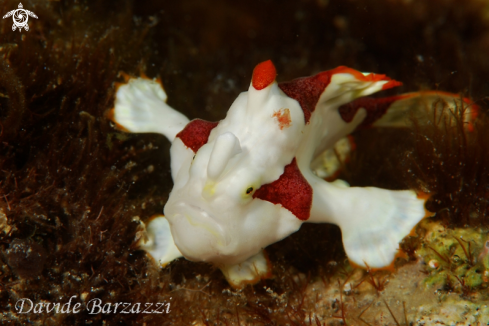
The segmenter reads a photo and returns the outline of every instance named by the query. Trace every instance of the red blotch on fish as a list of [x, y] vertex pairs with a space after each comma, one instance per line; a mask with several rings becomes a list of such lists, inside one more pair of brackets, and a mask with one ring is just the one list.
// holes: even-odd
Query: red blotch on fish
[[218, 122], [211, 122], [199, 119], [194, 119], [187, 124], [184, 129], [177, 134], [176, 137], [179, 137], [186, 146], [191, 149], [196, 153], [203, 145], [207, 143], [210, 133], [218, 124]]
[[291, 163], [285, 166], [284, 172], [278, 179], [271, 183], [262, 186], [253, 194], [253, 198], [256, 198], [268, 201], [274, 204], [279, 204], [294, 214], [299, 219], [304, 221], [309, 218], [312, 205], [312, 198], [313, 192], [311, 187], [300, 171], [294, 158]]

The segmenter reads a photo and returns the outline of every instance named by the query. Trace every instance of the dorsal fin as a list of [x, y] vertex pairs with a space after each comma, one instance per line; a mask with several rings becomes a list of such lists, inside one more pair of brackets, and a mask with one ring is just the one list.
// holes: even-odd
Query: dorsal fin
[[241, 152], [241, 148], [239, 140], [234, 134], [230, 132], [226, 132], [218, 136], [215, 142], [210, 156], [208, 165], [207, 170], [208, 177], [215, 180], [221, 175], [229, 161], [233, 157]]
[[382, 84], [382, 90], [401, 85], [401, 83], [391, 79], [384, 75], [369, 73], [371, 74], [364, 74], [354, 69], [343, 66], [340, 66], [334, 69], [322, 72], [310, 77], [299, 78], [288, 82], [283, 82], [279, 84], [279, 88], [288, 96], [298, 101], [304, 113], [305, 122], [308, 123], [312, 113], [315, 109], [321, 96], [328, 86], [330, 85], [332, 77], [337, 74], [348, 74], [352, 76], [351, 81], [363, 82], [367, 84], [379, 82]]

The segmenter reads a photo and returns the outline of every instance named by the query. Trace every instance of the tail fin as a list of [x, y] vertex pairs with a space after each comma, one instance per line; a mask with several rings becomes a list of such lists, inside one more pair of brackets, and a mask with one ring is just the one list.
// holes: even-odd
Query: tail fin
[[423, 91], [403, 94], [385, 98], [375, 98], [363, 97], [342, 106], [339, 110], [341, 115], [346, 115], [350, 112], [355, 112], [360, 108], [364, 108], [367, 112], [367, 118], [362, 122], [361, 126], [366, 127], [372, 126], [377, 127], [406, 127], [410, 125], [410, 118], [414, 118], [421, 123], [427, 121], [427, 117], [432, 117], [438, 120], [444, 116], [450, 119], [451, 123], [455, 123], [456, 119], [452, 116], [461, 113], [469, 131], [472, 129], [472, 124], [478, 114], [479, 107], [466, 98], [462, 98], [459, 94], [455, 94], [438, 91]]
[[313, 159], [311, 163], [311, 168], [314, 174], [323, 179], [330, 182], [336, 180], [345, 164], [350, 158], [351, 152], [355, 150], [355, 143], [352, 136], [348, 136], [341, 139], [335, 143], [334, 147], [326, 150]]
[[176, 134], [182, 130], [189, 121], [187, 117], [172, 108], [166, 104], [167, 97], [160, 83], [146, 78], [132, 78], [125, 84], [119, 86], [116, 93], [115, 106], [111, 113], [110, 117], [121, 129], [135, 133], [146, 133], [153, 132], [163, 134], [171, 141], [175, 138]]

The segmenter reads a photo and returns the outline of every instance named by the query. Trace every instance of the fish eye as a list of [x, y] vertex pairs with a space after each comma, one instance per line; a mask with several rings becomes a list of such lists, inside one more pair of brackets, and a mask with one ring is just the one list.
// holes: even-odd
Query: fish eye
[[252, 188], [254, 187], [249, 187], [246, 191], [246, 193], [247, 195], [251, 193], [251, 191], [252, 193], [254, 189]]

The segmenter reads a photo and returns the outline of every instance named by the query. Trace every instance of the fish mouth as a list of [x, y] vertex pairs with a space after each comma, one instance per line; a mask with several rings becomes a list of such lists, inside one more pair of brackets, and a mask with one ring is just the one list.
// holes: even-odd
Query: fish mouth
[[170, 224], [175, 243], [184, 256], [192, 260], [205, 260], [212, 261], [211, 256], [219, 255], [222, 249], [227, 247], [231, 241], [231, 237], [226, 235], [224, 228], [217, 221], [215, 217], [204, 209], [193, 204], [180, 202], [165, 208], [165, 213]]
[[198, 206], [188, 203], [182, 203], [179, 208], [182, 215], [183, 215], [188, 219], [190, 224], [198, 225], [203, 223], [212, 225], [222, 233], [222, 228], [219, 224], [214, 216], [210, 214], [205, 210]]

